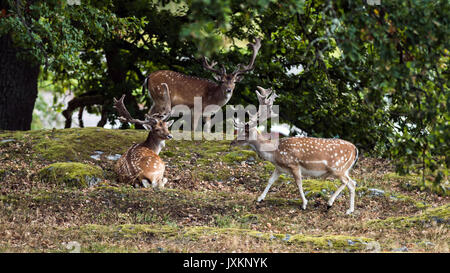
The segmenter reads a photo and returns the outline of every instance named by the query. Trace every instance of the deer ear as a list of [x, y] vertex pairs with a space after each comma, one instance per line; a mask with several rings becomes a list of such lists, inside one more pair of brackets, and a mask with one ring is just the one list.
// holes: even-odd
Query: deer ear
[[236, 77], [235, 75], [234, 82], [240, 82], [243, 78], [244, 77], [240, 75], [237, 75]]
[[213, 75], [214, 79], [218, 82], [223, 82], [222, 75], [213, 74], [215, 75]]
[[155, 115], [150, 116], [146, 115], [148, 124], [145, 125], [149, 125], [147, 126], [152, 127], [157, 124], [158, 121], [155, 117]]
[[171, 121], [166, 122], [167, 128], [171, 128], [170, 127], [174, 122], [174, 120], [169, 120]]

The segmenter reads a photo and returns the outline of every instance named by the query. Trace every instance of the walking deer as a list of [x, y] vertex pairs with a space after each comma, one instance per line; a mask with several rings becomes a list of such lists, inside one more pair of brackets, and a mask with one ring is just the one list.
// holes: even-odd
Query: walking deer
[[[218, 62], [212, 61], [210, 64], [204, 56], [201, 63], [205, 69], [214, 73], [214, 78], [218, 83], [212, 81], [207, 79], [189, 76], [178, 72], [167, 70], [156, 71], [150, 74], [146, 79], [143, 86], [148, 90], [153, 103], [149, 113], [152, 114], [158, 112], [163, 113], [167, 113], [168, 109], [163, 105], [166, 100], [167, 92], [161, 88], [161, 83], [167, 83], [170, 90], [169, 95], [172, 108], [177, 105], [186, 105], [192, 110], [194, 106], [194, 97], [202, 97], [202, 109], [209, 105], [217, 105], [220, 107], [224, 106], [231, 98], [235, 87], [235, 83], [239, 82], [242, 78], [242, 75], [254, 69], [254, 63], [258, 52], [261, 46], [261, 39], [257, 38], [254, 43], [247, 44], [253, 49], [253, 55], [248, 65], [239, 64], [235, 70], [231, 73], [227, 73], [226, 68], [222, 65], [220, 69], [215, 68]], [[206, 116], [206, 120], [205, 127], [210, 127], [210, 116]]]
[[[328, 209], [332, 206], [336, 198], [346, 186], [350, 192], [350, 206], [346, 213], [350, 215], [354, 210], [355, 189], [356, 185], [355, 181], [350, 178], [349, 172], [356, 162], [358, 157], [358, 150], [352, 143], [339, 139], [316, 138], [310, 137], [289, 137], [280, 139], [277, 141], [271, 141], [258, 132], [256, 128], [256, 121], [262, 122], [274, 115], [271, 107], [276, 96], [275, 92], [269, 89], [258, 88], [261, 93], [257, 92], [260, 105], [263, 105], [256, 114], [249, 114], [249, 122], [235, 121], [236, 128], [243, 128], [244, 137], [238, 138], [233, 141], [230, 145], [248, 145], [257, 152], [260, 157], [274, 164], [276, 168], [270, 178], [266, 187], [256, 201], [260, 202], [263, 200], [273, 184], [283, 172], [292, 175], [297, 183], [302, 201], [302, 208], [306, 210], [307, 202], [302, 185], [302, 175], [306, 175], [316, 177], [322, 177], [333, 176], [339, 178], [343, 183], [330, 198], [328, 201]], [[263, 109], [268, 109], [264, 113]]]
[[163, 177], [165, 169], [165, 164], [159, 156], [160, 151], [165, 145], [165, 140], [173, 138], [168, 129], [172, 125], [173, 121], [165, 122], [166, 117], [158, 113], [151, 115], [146, 115], [146, 120], [140, 120], [132, 118], [124, 104], [124, 94], [119, 101], [114, 98], [114, 107], [120, 115], [119, 120], [122, 122], [128, 122], [141, 125], [148, 130], [150, 130], [147, 138], [144, 142], [132, 145], [121, 157], [115, 165], [115, 171], [118, 176], [120, 182], [133, 184], [137, 187], [140, 183], [145, 187], [149, 187], [150, 183], [154, 187], [163, 188], [168, 179]]

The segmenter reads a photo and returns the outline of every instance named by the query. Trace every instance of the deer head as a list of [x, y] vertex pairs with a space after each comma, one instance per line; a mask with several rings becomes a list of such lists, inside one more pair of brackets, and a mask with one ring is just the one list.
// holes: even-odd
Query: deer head
[[[161, 85], [156, 87], [156, 89], [158, 93], [159, 94], [157, 103], [154, 103], [150, 109], [149, 114], [151, 115], [160, 113], [164, 118], [164, 119], [170, 117], [171, 111], [171, 103], [169, 87], [168, 87], [167, 83], [161, 83]], [[153, 98], [154, 101], [157, 98]]]
[[209, 63], [206, 57], [203, 57], [202, 62], [204, 68], [214, 73], [214, 79], [218, 82], [220, 86], [224, 96], [231, 96], [233, 91], [235, 87], [235, 83], [240, 81], [242, 79], [242, 75], [254, 69], [255, 68], [254, 63], [258, 52], [261, 46], [261, 38], [256, 38], [254, 43], [250, 43], [246, 46], [252, 47], [253, 53], [252, 57], [248, 65], [239, 64], [233, 73], [229, 73], [228, 74], [223, 64], [220, 69], [213, 68], [217, 65], [217, 62], [213, 61]]
[[249, 118], [248, 122], [238, 120], [234, 119], [235, 128], [237, 129], [235, 135], [239, 130], [242, 135], [240, 135], [230, 144], [233, 146], [237, 146], [248, 145], [250, 140], [263, 140], [264, 138], [258, 131], [256, 128], [258, 120], [260, 124], [269, 119], [278, 115], [273, 111], [272, 107], [275, 100], [278, 96], [271, 88], [265, 89], [259, 86], [257, 86], [258, 91], [255, 91], [257, 95], [259, 103], [259, 108], [257, 112], [253, 114], [248, 111]]

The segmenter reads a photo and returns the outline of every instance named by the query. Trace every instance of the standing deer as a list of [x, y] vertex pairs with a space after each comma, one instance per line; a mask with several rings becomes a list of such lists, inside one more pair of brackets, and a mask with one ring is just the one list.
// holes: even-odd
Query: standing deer
[[[236, 128], [243, 128], [244, 137], [241, 141], [239, 137], [232, 142], [231, 145], [248, 145], [257, 152], [260, 157], [274, 164], [276, 168], [271, 176], [265, 189], [262, 194], [258, 197], [257, 202], [261, 202], [264, 199], [270, 188], [282, 173], [286, 173], [293, 176], [298, 186], [302, 200], [302, 208], [306, 210], [307, 202], [302, 185], [302, 175], [306, 175], [316, 177], [322, 177], [333, 176], [339, 178], [343, 183], [331, 197], [328, 201], [328, 208], [331, 208], [336, 198], [347, 185], [350, 192], [350, 207], [346, 212], [348, 215], [354, 211], [354, 203], [356, 182], [349, 177], [349, 172], [356, 162], [358, 157], [358, 149], [350, 142], [339, 139], [333, 139], [306, 137], [289, 137], [280, 139], [276, 142], [269, 140], [257, 131], [256, 126], [256, 121], [262, 122], [274, 115], [271, 108], [274, 100], [276, 97], [275, 92], [269, 97], [273, 90], [258, 87], [260, 93], [256, 90], [260, 104], [267, 107], [265, 108], [260, 107], [259, 111], [255, 114], [249, 114], [249, 122], [244, 123], [240, 121], [235, 121]], [[268, 109], [270, 110], [262, 113], [261, 109]]]
[[114, 98], [114, 107], [118, 112], [120, 121], [124, 122], [128, 122], [141, 125], [148, 130], [150, 130], [147, 138], [144, 142], [131, 146], [121, 157], [115, 165], [115, 171], [118, 176], [120, 182], [134, 184], [138, 186], [140, 182], [144, 187], [149, 187], [150, 183], [154, 187], [163, 188], [168, 179], [163, 177], [165, 169], [165, 164], [158, 155], [165, 144], [165, 140], [173, 138], [168, 129], [174, 121], [164, 122], [165, 117], [158, 113], [151, 115], [147, 115], [144, 121], [132, 118], [124, 104], [124, 94], [119, 101]]
[[[257, 38], [254, 43], [249, 43], [248, 46], [252, 47], [253, 54], [249, 64], [245, 66], [239, 64], [235, 70], [229, 74], [223, 65], [218, 69], [214, 68], [218, 63], [213, 61], [210, 64], [204, 56], [201, 63], [205, 69], [214, 73], [214, 78], [218, 83], [212, 81], [207, 79], [189, 76], [184, 74], [168, 70], [157, 71], [150, 74], [146, 79], [143, 86], [148, 89], [153, 102], [152, 106], [149, 113], [152, 114], [157, 112], [162, 113], [167, 113], [167, 107], [165, 107], [163, 102], [166, 101], [167, 92], [161, 88], [161, 83], [167, 83], [169, 87], [170, 91], [169, 95], [172, 108], [177, 105], [186, 105], [192, 110], [194, 106], [194, 97], [202, 97], [202, 109], [209, 105], [217, 105], [220, 107], [224, 106], [231, 98], [235, 87], [235, 83], [242, 79], [242, 75], [254, 69], [254, 63], [258, 52], [261, 46], [261, 39]], [[205, 127], [210, 128], [210, 116], [206, 116], [206, 120]]]

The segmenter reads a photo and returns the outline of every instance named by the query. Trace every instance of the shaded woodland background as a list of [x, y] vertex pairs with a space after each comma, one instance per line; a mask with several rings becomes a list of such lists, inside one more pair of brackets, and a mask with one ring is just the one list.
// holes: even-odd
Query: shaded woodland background
[[199, 61], [200, 56], [207, 56], [232, 69], [239, 63], [245, 63], [249, 56], [246, 43], [256, 37], [262, 37], [262, 46], [256, 61], [256, 68], [237, 85], [230, 104], [256, 104], [256, 97], [253, 93], [257, 85], [274, 88], [281, 97], [276, 101], [280, 106], [281, 121], [290, 123], [317, 137], [339, 137], [354, 142], [367, 156], [393, 158], [400, 173], [421, 172], [424, 178], [437, 184], [448, 179], [449, 149], [449, 70], [450, 4], [448, 0], [430, 1], [381, 1], [381, 5], [369, 5], [362, 1], [337, 0], [333, 1], [271, 1], [267, 0], [233, 1], [194, 0], [190, 1], [112, 0], [86, 1], [78, 0], [0, 0], [0, 130], [30, 130], [39, 85], [44, 85], [58, 97], [70, 90], [76, 95], [66, 110], [57, 103], [47, 110], [66, 116], [66, 127], [71, 126], [70, 113], [82, 109], [101, 114], [100, 127], [117, 119], [116, 113], [112, 108], [112, 98], [125, 93], [127, 106], [133, 116], [142, 117], [151, 104], [149, 97], [141, 93], [141, 85], [147, 75], [155, 70], [169, 69], [197, 76], [212, 78], [202, 67]]

